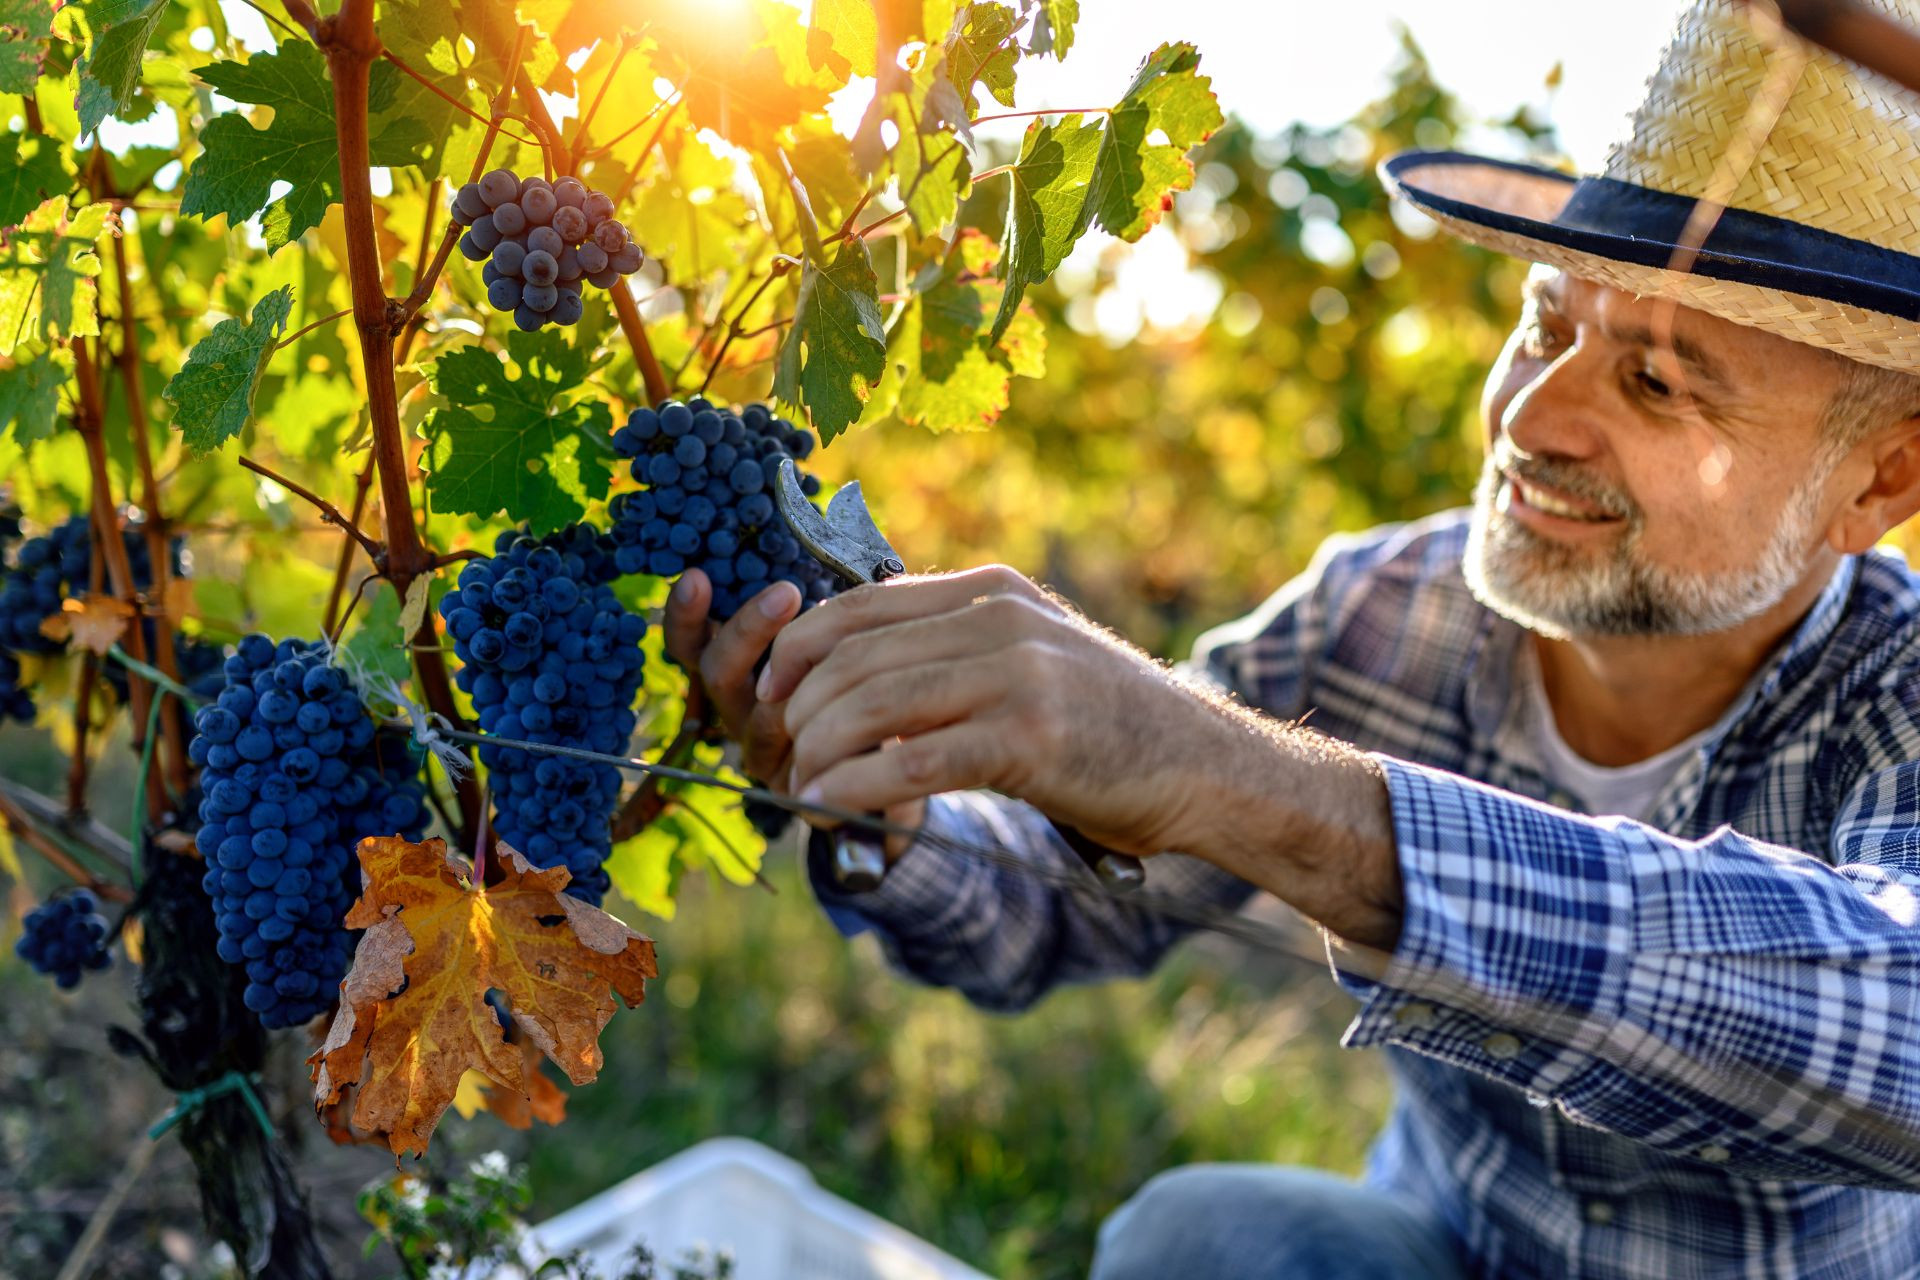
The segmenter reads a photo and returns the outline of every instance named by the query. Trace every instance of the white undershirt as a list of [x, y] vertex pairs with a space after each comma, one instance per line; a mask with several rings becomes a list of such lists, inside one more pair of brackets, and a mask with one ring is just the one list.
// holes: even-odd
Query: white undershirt
[[1722, 727], [1744, 698], [1745, 690], [1735, 698], [1720, 721], [1652, 757], [1615, 768], [1592, 763], [1567, 745], [1556, 724], [1546, 695], [1538, 657], [1530, 642], [1521, 645], [1522, 688], [1530, 703], [1527, 714], [1530, 737], [1547, 780], [1578, 798], [1585, 812], [1595, 815], [1618, 815], [1640, 820], [1648, 819], [1662, 790], [1704, 741]]

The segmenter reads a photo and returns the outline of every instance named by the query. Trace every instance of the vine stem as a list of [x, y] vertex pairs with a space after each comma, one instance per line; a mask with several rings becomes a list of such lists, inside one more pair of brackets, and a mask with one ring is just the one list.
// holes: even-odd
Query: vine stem
[[770, 267], [768, 277], [757, 286], [736, 311], [719, 348], [710, 363], [698, 391], [704, 393], [722, 366], [726, 354], [736, 337], [744, 336], [741, 327], [746, 316], [764, 293], [775, 281], [785, 276], [791, 269], [786, 259], [776, 259]]
[[[91, 723], [91, 706], [100, 664], [98, 655], [89, 649], [84, 652], [74, 711], [74, 745], [67, 776], [67, 814], [72, 817], [84, 816], [86, 810], [86, 797], [90, 768], [88, 745]], [[104, 557], [96, 548], [90, 557], [88, 592], [98, 596], [104, 589]]]
[[1110, 106], [1067, 108], [1051, 108], [1015, 111], [992, 114], [974, 118], [969, 124], [976, 126], [982, 124], [1013, 119], [1072, 114], [1087, 115], [1109, 115], [1114, 109]]
[[[73, 424], [83, 441], [90, 474], [90, 520], [114, 595], [131, 609], [134, 619], [125, 634], [126, 650], [143, 663], [148, 657], [131, 565], [118, 525], [102, 429], [103, 401], [98, 367], [83, 337], [71, 341], [78, 395], [73, 414]], [[150, 705], [155, 693], [150, 682], [130, 672], [128, 682], [133, 719], [134, 749], [143, 751]], [[161, 771], [150, 772], [146, 781], [146, 801], [150, 820], [159, 822], [168, 808]]]
[[313, 321], [283, 338], [274, 345], [275, 352], [292, 344], [314, 330], [324, 325], [338, 320], [352, 314], [352, 308], [346, 308], [334, 312]]
[[[349, 280], [373, 435], [373, 461], [379, 486], [386, 537], [385, 571], [403, 601], [416, 577], [432, 572], [432, 555], [423, 542], [416, 521], [410, 481], [410, 468], [394, 379], [395, 321], [404, 315], [403, 307], [386, 296], [373, 219], [367, 104], [371, 62], [381, 51], [374, 25], [374, 0], [345, 0], [339, 12], [322, 24], [320, 43], [327, 57], [333, 90]], [[443, 655], [436, 649], [415, 651], [414, 662], [428, 706], [455, 725], [462, 723]], [[479, 827], [480, 795], [470, 776], [457, 786], [462, 829], [457, 833], [463, 845]], [[413, 640], [421, 645], [435, 644], [435, 621], [430, 610], [424, 614]]]
[[123, 886], [100, 880], [43, 833], [8, 795], [0, 791], [0, 821], [49, 863], [78, 884], [91, 889], [102, 898], [121, 903], [131, 902], [133, 894]]
[[383, 557], [383, 552], [379, 544], [347, 518], [330, 502], [320, 497], [311, 490], [267, 466], [240, 454], [236, 459], [240, 465], [282, 486], [315, 506], [326, 522], [340, 527], [362, 547], [377, 565]]

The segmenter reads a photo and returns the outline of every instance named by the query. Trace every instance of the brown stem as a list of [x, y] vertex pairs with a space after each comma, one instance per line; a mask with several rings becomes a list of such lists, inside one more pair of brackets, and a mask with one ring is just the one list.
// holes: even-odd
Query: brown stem
[[350, 521], [330, 502], [320, 497], [312, 491], [269, 467], [241, 454], [237, 459], [241, 466], [273, 481], [314, 505], [320, 512], [326, 522], [341, 527], [358, 543], [377, 564], [382, 560], [383, 554], [379, 544]]
[[322, 37], [320, 17], [307, 0], [282, 0], [290, 17], [302, 27], [318, 42]]
[[[580, 160], [605, 152], [634, 133], [663, 111], [670, 112], [678, 107], [682, 99], [677, 89], [674, 94], [663, 100], [649, 113], [613, 137], [590, 148], [581, 149], [582, 138], [575, 138], [575, 150]], [[657, 128], [655, 137], [640, 154], [643, 159], [651, 151], [653, 140], [657, 140], [658, 132]]]
[[[149, 554], [152, 598], [161, 605], [161, 616], [155, 630], [155, 666], [176, 683], [180, 678], [173, 621], [166, 611], [172, 599], [171, 530], [164, 513], [152, 456], [150, 432], [138, 358], [139, 347], [134, 316], [125, 236], [114, 238], [114, 263], [119, 295], [120, 345], [115, 357], [128, 402], [134, 455], [140, 476], [145, 539]], [[160, 760], [168, 787], [174, 796], [185, 797], [190, 785], [189, 762], [186, 756], [185, 709], [177, 698], [165, 701], [160, 712], [164, 752]]]
[[351, 517], [343, 533], [341, 549], [323, 617], [323, 629], [329, 637], [337, 637], [336, 624], [340, 603], [354, 559], [354, 550], [358, 544], [351, 531], [357, 528], [364, 514], [368, 494], [373, 480], [374, 459], [370, 453], [367, 461], [357, 476], [355, 497]]
[[[374, 0], [344, 0], [324, 43], [333, 88], [349, 278], [373, 434], [373, 452], [386, 531], [386, 573], [403, 601], [415, 578], [431, 571], [432, 555], [422, 542], [416, 522], [409, 480], [409, 463], [393, 374], [395, 320], [401, 309], [385, 295], [374, 225], [369, 160], [367, 105], [370, 64], [381, 48], [374, 28]], [[454, 723], [462, 723], [443, 656], [436, 651], [416, 653], [415, 664], [429, 708]], [[463, 843], [477, 829], [481, 799], [470, 777], [459, 788]], [[432, 643], [435, 638], [433, 613], [428, 610], [414, 639]]]
[[670, 397], [671, 389], [649, 342], [634, 298], [623, 282], [616, 282], [616, 286], [610, 293], [619, 323], [633, 350], [644, 384], [649, 403], [656, 404]]
[[700, 386], [700, 392], [704, 393], [723, 364], [725, 355], [735, 339], [743, 335], [741, 324], [767, 288], [788, 273], [791, 265], [784, 259], [776, 259], [770, 268], [768, 276], [752, 293], [737, 310], [720, 347], [710, 363], [706, 374]]
[[92, 702], [99, 671], [99, 658], [89, 649], [83, 655], [74, 711], [74, 743], [67, 776], [67, 809], [70, 814], [80, 816], [86, 813], [86, 795], [90, 765], [88, 750]]
[[313, 321], [283, 338], [274, 344], [275, 351], [285, 348], [319, 327], [352, 314], [352, 310], [349, 308], [336, 311]]
[[21, 808], [7, 795], [0, 793], [0, 818], [19, 838], [56, 868], [78, 884], [91, 889], [103, 899], [124, 903], [132, 900], [132, 895], [125, 887], [101, 880], [63, 850], [36, 827]]
[[[103, 411], [99, 370], [83, 338], [76, 338], [69, 344], [74, 356], [77, 394], [72, 424], [83, 439], [90, 473], [90, 517], [98, 550], [105, 562], [113, 593], [133, 612], [134, 622], [126, 630], [123, 641], [129, 654], [143, 663], [148, 660], [139, 605], [130, 562], [118, 525], [102, 429]], [[144, 750], [150, 703], [156, 692], [148, 680], [129, 670], [128, 677], [135, 751]], [[159, 822], [168, 808], [162, 771], [150, 771], [147, 778], [147, 804], [150, 821]]]

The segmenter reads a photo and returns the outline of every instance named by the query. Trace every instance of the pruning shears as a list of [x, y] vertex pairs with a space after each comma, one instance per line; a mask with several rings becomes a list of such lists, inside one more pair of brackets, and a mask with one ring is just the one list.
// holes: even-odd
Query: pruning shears
[[[777, 509], [799, 544], [849, 586], [885, 581], [906, 573], [904, 563], [875, 525], [857, 480], [841, 486], [829, 500], [824, 516], [804, 494], [796, 466], [790, 459], [780, 461], [773, 492]], [[867, 892], [881, 885], [888, 868], [879, 834], [842, 827], [832, 832], [830, 866], [838, 886], [849, 892]], [[1139, 860], [1095, 842], [1072, 826], [1050, 819], [1063, 839], [1108, 887], [1129, 891], [1144, 882], [1144, 872]], [[830, 834], [814, 831], [813, 838], [825, 838]]]

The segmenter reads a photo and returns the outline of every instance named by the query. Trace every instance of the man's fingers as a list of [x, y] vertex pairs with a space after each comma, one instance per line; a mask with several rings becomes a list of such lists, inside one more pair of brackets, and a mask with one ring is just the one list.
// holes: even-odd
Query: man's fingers
[[1029, 602], [1010, 596], [995, 596], [969, 603], [950, 613], [911, 619], [845, 637], [804, 676], [787, 701], [785, 722], [789, 732], [797, 734], [818, 712], [866, 681], [889, 672], [978, 655], [989, 645], [999, 649], [1045, 633], [1050, 615]]
[[807, 675], [845, 636], [912, 619], [953, 612], [984, 596], [1015, 596], [1053, 608], [1039, 588], [1020, 574], [1004, 566], [990, 566], [954, 574], [894, 579], [882, 584], [858, 587], [823, 603], [780, 633], [756, 691], [762, 701], [783, 701]]
[[[805, 785], [799, 800], [855, 811], [880, 811], [942, 792], [986, 785], [991, 762], [995, 759], [993, 737], [1002, 730], [980, 721], [959, 723], [900, 741], [891, 747], [842, 760]], [[838, 824], [830, 818], [806, 814], [809, 823], [826, 829]]]
[[778, 633], [800, 609], [801, 599], [798, 589], [789, 582], [775, 582], [745, 603], [708, 643], [699, 668], [711, 692], [718, 698], [726, 690], [730, 699], [750, 682], [754, 665]]
[[867, 752], [895, 737], [908, 739], [936, 728], [974, 717], [998, 702], [1004, 689], [1004, 664], [995, 654], [902, 668], [871, 677], [829, 705], [796, 731], [791, 715], [793, 783], [801, 787], [845, 758]]
[[711, 599], [711, 584], [702, 570], [694, 569], [685, 572], [675, 584], [668, 597], [662, 623], [665, 653], [686, 671], [696, 671], [707, 639], [708, 615]]

